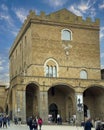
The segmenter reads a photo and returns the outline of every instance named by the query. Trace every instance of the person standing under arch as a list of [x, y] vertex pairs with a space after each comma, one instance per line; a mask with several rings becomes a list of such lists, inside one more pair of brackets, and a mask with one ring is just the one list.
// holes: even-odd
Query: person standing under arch
[[91, 130], [91, 129], [93, 126], [91, 120], [92, 119], [87, 119], [85, 123], [84, 130]]
[[39, 130], [41, 130], [41, 128], [43, 123], [42, 118], [39, 117], [38, 120]]

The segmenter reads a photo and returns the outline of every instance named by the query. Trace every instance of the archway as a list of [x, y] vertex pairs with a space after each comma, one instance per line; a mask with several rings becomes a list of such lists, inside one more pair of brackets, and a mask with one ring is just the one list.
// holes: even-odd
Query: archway
[[27, 118], [33, 115], [37, 115], [38, 113], [38, 88], [37, 87], [34, 83], [30, 83], [32, 84], [27, 85], [26, 90], [26, 118]]
[[49, 115], [52, 115], [52, 121], [55, 122], [56, 122], [58, 112], [58, 108], [56, 104], [52, 103], [51, 105], [50, 103], [49, 110]]
[[[66, 85], [61, 84], [59, 85], [55, 85], [51, 87], [48, 91], [48, 101], [49, 111], [50, 113], [50, 108], [51, 104], [55, 104], [54, 106], [54, 109], [56, 109], [56, 111], [54, 111], [55, 115], [55, 117], [57, 117], [56, 114], [59, 114], [62, 118], [63, 121], [68, 121], [70, 117], [71, 118], [74, 114], [75, 116], [75, 93], [73, 89]], [[56, 108], [55, 105], [57, 106]]]
[[102, 119], [104, 116], [104, 111], [103, 106], [104, 102], [103, 98], [104, 100], [104, 88], [102, 87], [97, 86], [93, 86], [85, 90], [83, 94], [84, 104], [86, 104], [87, 108], [87, 117], [90, 117], [94, 119], [98, 118]]

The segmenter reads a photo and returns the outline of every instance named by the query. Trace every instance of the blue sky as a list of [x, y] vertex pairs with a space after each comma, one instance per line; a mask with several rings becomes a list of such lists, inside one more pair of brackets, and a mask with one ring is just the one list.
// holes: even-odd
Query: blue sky
[[101, 62], [101, 68], [104, 68], [104, 0], [0, 0], [0, 82], [9, 82], [9, 52], [10, 48], [12, 45], [16, 36], [28, 14], [29, 14], [29, 11], [32, 10], [36, 12], [36, 14], [40, 14], [40, 11], [44, 11], [46, 14], [65, 8], [77, 15], [80, 16], [82, 16], [84, 18], [91, 17], [93, 21], [95, 18], [99, 18], [100, 20], [100, 48], [101, 54], [100, 52]]

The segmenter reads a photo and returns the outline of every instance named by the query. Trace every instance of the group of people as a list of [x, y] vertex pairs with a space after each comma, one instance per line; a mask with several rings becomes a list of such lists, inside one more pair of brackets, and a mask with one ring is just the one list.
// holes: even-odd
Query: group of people
[[38, 117], [39, 118], [32, 116], [28, 118], [27, 121], [27, 125], [29, 126], [30, 130], [37, 130], [39, 126], [39, 130], [41, 130], [41, 128], [43, 123], [42, 118]]
[[81, 123], [81, 126], [85, 127], [84, 128], [84, 130], [91, 130], [92, 126], [93, 128], [94, 126], [95, 130], [104, 130], [104, 122], [99, 119], [94, 120], [96, 121], [89, 119], [91, 118], [86, 118], [85, 122]]
[[98, 130], [104, 130], [104, 120], [100, 120], [99, 118], [95, 120], [95, 129]]
[[10, 126], [10, 117], [8, 115], [4, 114], [5, 115], [0, 115], [0, 128], [1, 128], [4, 127], [2, 128], [6, 127], [7, 129], [7, 126]]

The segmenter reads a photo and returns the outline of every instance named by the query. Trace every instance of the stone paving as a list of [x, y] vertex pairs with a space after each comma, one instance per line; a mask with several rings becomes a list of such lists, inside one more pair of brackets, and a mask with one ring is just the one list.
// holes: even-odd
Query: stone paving
[[[81, 127], [71, 126], [67, 125], [43, 125], [42, 128], [42, 130], [85, 130]], [[29, 130], [29, 127], [27, 125], [19, 124], [21, 125], [16, 125], [12, 123], [11, 125], [6, 128], [0, 128], [0, 130], [6, 130], [4, 129], [11, 130]], [[95, 130], [93, 127], [92, 130]]]

